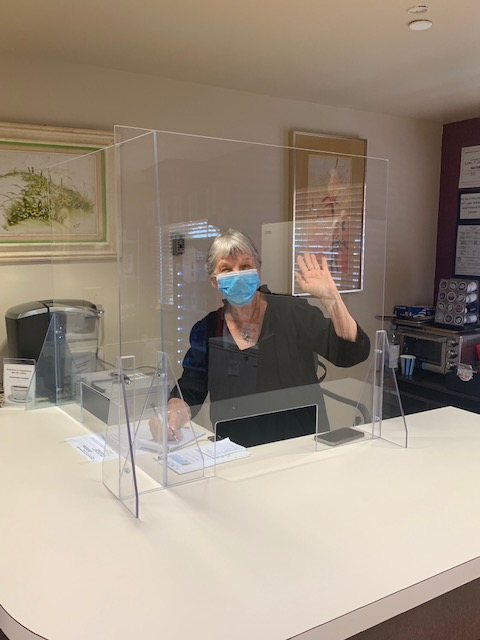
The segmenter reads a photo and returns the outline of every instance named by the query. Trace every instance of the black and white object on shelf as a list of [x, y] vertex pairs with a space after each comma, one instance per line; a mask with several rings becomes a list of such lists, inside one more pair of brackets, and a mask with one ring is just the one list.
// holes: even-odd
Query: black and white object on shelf
[[444, 326], [453, 327], [460, 330], [465, 329], [473, 329], [479, 325], [479, 280], [461, 278], [452, 278], [448, 279], [440, 279], [434, 324]]

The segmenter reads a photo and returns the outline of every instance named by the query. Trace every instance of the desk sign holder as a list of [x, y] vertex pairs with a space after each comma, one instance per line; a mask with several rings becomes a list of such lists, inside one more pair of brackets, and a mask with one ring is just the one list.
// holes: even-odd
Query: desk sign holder
[[35, 369], [35, 359], [28, 359], [4, 358], [3, 363], [4, 405], [13, 406], [17, 406], [25, 408], [26, 404], [31, 397], [35, 395], [33, 374]]

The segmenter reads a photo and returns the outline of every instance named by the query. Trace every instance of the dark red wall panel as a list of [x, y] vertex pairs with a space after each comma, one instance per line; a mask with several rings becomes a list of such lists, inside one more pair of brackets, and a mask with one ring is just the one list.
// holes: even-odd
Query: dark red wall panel
[[458, 188], [461, 154], [462, 147], [480, 145], [480, 118], [473, 119], [450, 124], [443, 126], [441, 168], [438, 225], [435, 279], [435, 298], [440, 278], [449, 278], [454, 276], [454, 269], [459, 190]]

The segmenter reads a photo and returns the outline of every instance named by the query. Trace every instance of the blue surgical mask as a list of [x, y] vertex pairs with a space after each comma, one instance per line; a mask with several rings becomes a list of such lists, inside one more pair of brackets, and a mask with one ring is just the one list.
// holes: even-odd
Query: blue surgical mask
[[260, 284], [257, 269], [249, 269], [249, 270], [230, 272], [224, 274], [220, 274], [216, 276], [218, 288], [228, 302], [237, 306], [243, 306], [249, 303], [253, 298], [257, 289]]

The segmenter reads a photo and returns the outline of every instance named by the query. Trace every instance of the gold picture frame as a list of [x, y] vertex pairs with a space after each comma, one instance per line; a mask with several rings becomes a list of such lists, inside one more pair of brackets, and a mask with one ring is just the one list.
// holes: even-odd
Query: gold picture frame
[[[293, 272], [296, 267], [296, 256], [307, 251], [326, 256], [330, 270], [340, 292], [361, 291], [363, 286], [363, 268], [365, 205], [366, 139], [346, 138], [300, 131], [290, 131], [291, 159], [291, 206], [293, 225]], [[304, 295], [298, 285], [292, 272], [292, 292], [296, 295]]]
[[0, 262], [14, 262], [103, 258], [116, 257], [114, 202], [113, 132], [45, 126], [0, 123]]

